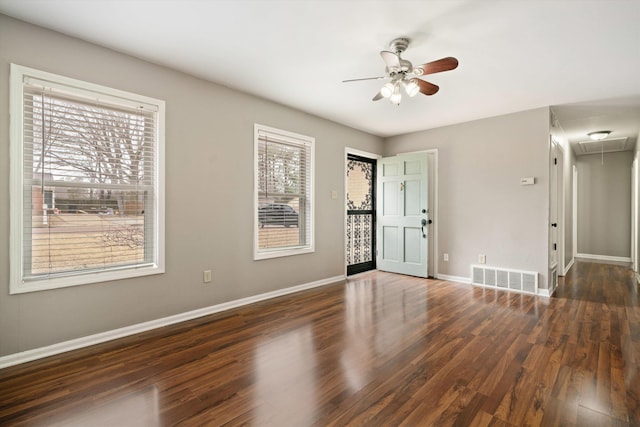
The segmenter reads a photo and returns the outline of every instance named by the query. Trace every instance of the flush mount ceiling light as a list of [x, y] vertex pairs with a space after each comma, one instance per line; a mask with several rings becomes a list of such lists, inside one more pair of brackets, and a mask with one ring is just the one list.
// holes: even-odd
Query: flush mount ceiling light
[[587, 134], [590, 138], [592, 140], [601, 140], [607, 138], [611, 133], [611, 131], [607, 130], [603, 130], [601, 131], [597, 131], [591, 132]]
[[397, 38], [390, 43], [390, 48], [393, 51], [381, 51], [380, 54], [386, 66], [384, 76], [367, 78], [344, 80], [343, 82], [384, 79], [390, 79], [390, 81], [383, 85], [379, 92], [373, 97], [373, 101], [377, 101], [386, 97], [392, 104], [399, 105], [402, 98], [400, 87], [404, 87], [404, 91], [410, 98], [420, 93], [427, 95], [432, 95], [439, 91], [439, 87], [418, 77], [455, 69], [458, 65], [458, 60], [452, 57], [448, 57], [438, 60], [430, 62], [414, 67], [410, 61], [401, 58], [401, 54], [406, 50], [409, 45], [409, 39], [405, 38]]

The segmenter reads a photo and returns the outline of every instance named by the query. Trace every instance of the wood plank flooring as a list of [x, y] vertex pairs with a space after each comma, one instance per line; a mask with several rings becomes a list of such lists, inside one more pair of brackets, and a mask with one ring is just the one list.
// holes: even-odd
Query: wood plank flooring
[[0, 426], [200, 426], [204, 425], [305, 426], [538, 426], [640, 426], [640, 299], [632, 272], [628, 268], [578, 261], [551, 299], [372, 271], [343, 283], [303, 292], [53, 357], [0, 370]]

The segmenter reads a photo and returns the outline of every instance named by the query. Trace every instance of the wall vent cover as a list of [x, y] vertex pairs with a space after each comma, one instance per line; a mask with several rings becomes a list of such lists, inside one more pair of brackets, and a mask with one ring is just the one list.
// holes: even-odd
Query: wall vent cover
[[538, 273], [536, 272], [518, 270], [494, 267], [483, 265], [471, 265], [471, 270], [472, 284], [485, 286], [488, 287], [508, 289], [520, 292], [535, 294], [538, 292]]

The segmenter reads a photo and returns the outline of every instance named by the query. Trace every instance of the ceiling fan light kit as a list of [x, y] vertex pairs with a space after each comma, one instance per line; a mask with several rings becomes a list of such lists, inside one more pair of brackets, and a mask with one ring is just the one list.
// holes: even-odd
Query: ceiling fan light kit
[[381, 51], [380, 55], [385, 63], [385, 76], [378, 77], [344, 80], [343, 82], [384, 79], [390, 79], [390, 81], [384, 84], [378, 93], [371, 100], [376, 101], [386, 97], [392, 104], [399, 105], [401, 101], [402, 97], [400, 86], [404, 88], [405, 93], [410, 97], [416, 96], [419, 92], [427, 96], [432, 95], [438, 92], [439, 86], [418, 78], [420, 76], [452, 70], [458, 67], [458, 60], [452, 57], [448, 57], [438, 60], [430, 62], [414, 67], [410, 61], [401, 58], [401, 54], [406, 50], [410, 42], [408, 38], [398, 38], [391, 41], [390, 48], [394, 51]]

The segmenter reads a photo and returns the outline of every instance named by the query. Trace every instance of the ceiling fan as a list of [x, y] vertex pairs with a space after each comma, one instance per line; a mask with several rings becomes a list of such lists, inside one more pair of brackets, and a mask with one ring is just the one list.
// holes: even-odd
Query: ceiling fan
[[383, 98], [388, 98], [391, 103], [399, 105], [402, 97], [400, 91], [400, 86], [403, 86], [408, 96], [413, 97], [419, 92], [425, 95], [432, 95], [438, 92], [440, 87], [417, 77], [425, 75], [432, 74], [455, 69], [458, 65], [458, 60], [452, 57], [448, 57], [416, 66], [414, 67], [410, 61], [401, 58], [401, 54], [406, 50], [409, 45], [409, 39], [405, 38], [397, 38], [390, 42], [390, 48], [394, 51], [381, 51], [380, 54], [386, 65], [385, 70], [385, 76], [344, 80], [342, 82], [350, 82], [367, 80], [390, 79], [373, 98], [372, 101], [377, 101]]

